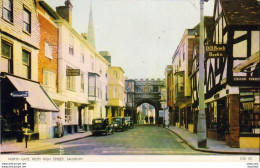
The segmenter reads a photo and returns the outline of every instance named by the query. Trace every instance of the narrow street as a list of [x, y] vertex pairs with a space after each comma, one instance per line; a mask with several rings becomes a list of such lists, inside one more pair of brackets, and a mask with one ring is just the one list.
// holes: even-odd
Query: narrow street
[[161, 127], [144, 125], [142, 126], [135, 126], [135, 128], [124, 132], [116, 132], [112, 135], [105, 136], [105, 135], [92, 136], [82, 139], [69, 142], [38, 150], [19, 154], [34, 155], [120, 155], [171, 155], [204, 155], [209, 153], [194, 151], [179, 138], [171, 132]]

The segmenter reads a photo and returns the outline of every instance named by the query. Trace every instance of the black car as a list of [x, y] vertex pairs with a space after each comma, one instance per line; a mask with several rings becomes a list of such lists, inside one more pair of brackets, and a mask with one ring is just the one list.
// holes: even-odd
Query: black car
[[92, 124], [91, 129], [92, 135], [94, 135], [98, 133], [105, 133], [107, 136], [110, 132], [110, 134], [114, 134], [112, 133], [114, 132], [113, 125], [109, 124], [109, 120], [106, 118], [97, 118], [92, 120]]
[[125, 118], [123, 117], [115, 117], [113, 118], [112, 119], [112, 124], [115, 131], [119, 130], [123, 131], [127, 130], [127, 125], [125, 121]]
[[134, 122], [131, 117], [124, 117], [127, 124], [128, 128], [134, 128]]

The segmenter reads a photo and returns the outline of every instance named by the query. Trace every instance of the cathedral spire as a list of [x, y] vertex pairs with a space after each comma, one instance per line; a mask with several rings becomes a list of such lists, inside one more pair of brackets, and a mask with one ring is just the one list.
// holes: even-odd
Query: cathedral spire
[[91, 0], [90, 5], [89, 21], [88, 28], [88, 40], [91, 46], [95, 49], [96, 49], [95, 45], [95, 41], [94, 26], [93, 20], [92, 7], [92, 0]]

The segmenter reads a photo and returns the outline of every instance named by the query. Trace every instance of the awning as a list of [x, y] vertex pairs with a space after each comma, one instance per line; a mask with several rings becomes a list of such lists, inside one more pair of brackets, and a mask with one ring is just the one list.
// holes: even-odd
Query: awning
[[58, 108], [45, 91], [41, 85], [37, 82], [35, 82], [19, 78], [13, 76], [7, 75], [7, 77], [18, 91], [28, 91], [28, 97], [26, 97], [26, 100], [30, 105], [33, 108], [46, 111], [58, 112], [59, 110]]

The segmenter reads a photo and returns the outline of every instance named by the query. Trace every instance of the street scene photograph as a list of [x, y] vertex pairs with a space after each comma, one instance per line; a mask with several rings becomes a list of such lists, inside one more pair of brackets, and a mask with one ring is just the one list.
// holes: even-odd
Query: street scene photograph
[[[229, 161], [230, 156], [241, 156], [237, 161], [259, 162], [260, 146], [260, 0], [255, 0], [0, 0], [0, 112], [1, 134], [0, 157], [39, 156], [72, 156], [69, 161], [84, 161], [78, 156], [112, 156], [112, 158], [132, 156], [143, 161], [148, 156], [183, 156], [182, 161], [192, 156], [211, 157], [222, 157], [221, 161]], [[41, 159], [28, 161], [45, 161]], [[255, 165], [244, 165], [248, 168]]]

